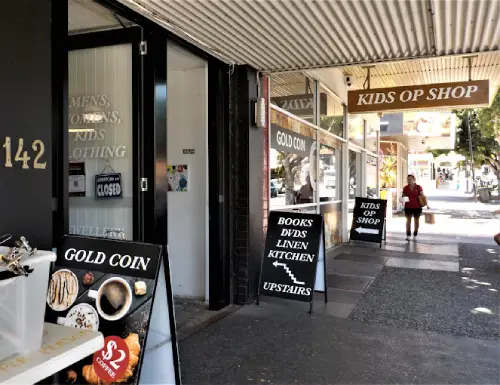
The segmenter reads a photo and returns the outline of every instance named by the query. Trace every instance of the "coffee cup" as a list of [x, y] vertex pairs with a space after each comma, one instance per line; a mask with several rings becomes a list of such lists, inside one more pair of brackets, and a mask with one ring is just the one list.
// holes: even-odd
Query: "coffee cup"
[[95, 290], [89, 290], [88, 296], [95, 299], [97, 311], [102, 318], [109, 321], [116, 321], [124, 317], [129, 310], [132, 303], [132, 291], [128, 283], [124, 279], [117, 277], [113, 277], [104, 281], [97, 291]]
[[58, 317], [57, 324], [69, 327], [94, 331], [98, 331], [99, 325], [99, 320], [98, 315], [95, 309], [90, 305], [85, 303], [81, 303], [74, 306], [68, 313], [65, 317]]

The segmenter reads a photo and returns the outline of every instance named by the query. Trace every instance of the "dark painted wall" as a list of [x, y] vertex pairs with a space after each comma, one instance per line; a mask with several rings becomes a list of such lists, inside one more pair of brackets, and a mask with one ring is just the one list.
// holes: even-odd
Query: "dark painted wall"
[[231, 253], [233, 262], [234, 280], [234, 303], [241, 304], [251, 302], [256, 294], [263, 248], [263, 216], [262, 181], [264, 177], [263, 169], [264, 155], [264, 130], [256, 128], [253, 121], [254, 110], [253, 105], [257, 97], [257, 79], [255, 71], [245, 66], [237, 66], [234, 70], [231, 80], [230, 89], [230, 173], [231, 179], [230, 191], [231, 227], [232, 232]]
[[263, 233], [263, 192], [262, 185], [265, 175], [263, 171], [265, 132], [263, 128], [257, 128], [255, 124], [255, 116], [254, 103], [256, 102], [258, 94], [257, 76], [254, 70], [248, 69], [247, 74], [249, 89], [250, 119], [248, 137], [249, 153], [249, 215], [249, 293], [248, 300], [253, 300], [257, 293], [261, 262], [263, 255], [264, 240]]
[[[3, 2], [0, 20], [0, 113], [1, 117], [0, 130], [0, 203], [0, 234], [10, 233], [17, 237], [24, 234], [33, 246], [46, 249], [52, 246], [52, 129], [51, 70], [51, 0], [18, 0]], [[34, 161], [39, 151], [33, 149], [33, 143], [36, 139], [44, 143], [44, 152], [38, 163], [46, 162], [46, 169], [34, 169]], [[23, 163], [15, 160], [20, 137], [24, 140], [23, 149], [31, 159], [27, 163], [28, 169], [22, 169]], [[5, 167], [5, 150], [3, 146], [6, 137], [11, 137], [12, 167]]]
[[209, 170], [210, 182], [208, 187], [209, 193], [209, 310], [218, 310], [230, 304], [231, 298], [230, 289], [231, 285], [230, 256], [229, 248], [231, 232], [229, 230], [229, 207], [228, 203], [229, 179], [229, 89], [228, 66], [215, 59], [208, 59], [208, 92], [210, 96], [208, 100], [208, 134]]

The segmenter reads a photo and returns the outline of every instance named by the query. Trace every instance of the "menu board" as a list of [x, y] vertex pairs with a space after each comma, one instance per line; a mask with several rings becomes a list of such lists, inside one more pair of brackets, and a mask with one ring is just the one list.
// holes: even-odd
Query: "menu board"
[[162, 260], [162, 247], [157, 245], [88, 237], [66, 236], [58, 250], [58, 258], [51, 271], [47, 296], [46, 321], [80, 329], [99, 331], [104, 335], [105, 341], [103, 349], [55, 374], [52, 383], [103, 384], [113, 383], [138, 384], [144, 354], [159, 271]]

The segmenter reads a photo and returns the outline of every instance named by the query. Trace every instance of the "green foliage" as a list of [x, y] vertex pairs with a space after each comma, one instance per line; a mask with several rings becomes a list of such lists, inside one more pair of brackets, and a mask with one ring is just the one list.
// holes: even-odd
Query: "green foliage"
[[338, 136], [343, 136], [343, 116], [321, 116], [320, 119], [320, 127]]
[[433, 150], [429, 148], [425, 151], [428, 153], [431, 153], [435, 158], [439, 157], [441, 155], [447, 155], [449, 154], [451, 150], [447, 149], [435, 149]]
[[456, 152], [468, 158], [470, 157], [469, 148], [469, 141], [467, 121], [469, 120], [470, 124], [474, 160], [475, 166], [490, 165], [498, 177], [500, 177], [500, 146], [499, 142], [500, 118], [500, 93], [498, 93], [490, 107], [484, 108], [463, 109], [454, 111], [458, 118]]
[[389, 149], [388, 148], [387, 154], [381, 156], [380, 173], [380, 182], [382, 188], [396, 188], [397, 166], [397, 152], [392, 143]]

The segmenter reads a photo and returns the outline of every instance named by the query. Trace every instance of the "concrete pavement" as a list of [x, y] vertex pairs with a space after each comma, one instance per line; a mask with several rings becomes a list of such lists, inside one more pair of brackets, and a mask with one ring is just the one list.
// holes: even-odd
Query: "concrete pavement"
[[327, 258], [329, 303], [324, 305], [322, 295], [317, 295], [313, 316], [307, 313], [307, 304], [263, 297], [260, 306], [248, 305], [219, 322], [180, 342], [181, 363], [184, 384], [445, 384], [500, 384], [499, 326], [500, 252], [489, 244], [466, 244], [436, 237], [409, 244], [398, 236], [391, 236], [383, 249], [363, 244], [344, 245], [330, 253]]
[[[494, 234], [500, 231], [500, 220], [493, 212], [500, 209], [500, 205], [497, 203], [486, 204], [478, 202], [473, 202], [472, 195], [450, 189], [445, 186], [437, 189], [427, 189], [425, 192], [431, 207], [430, 211], [435, 213], [435, 224], [426, 224], [423, 217], [421, 219], [420, 236], [428, 234], [435, 236], [447, 236], [456, 241], [462, 241], [464, 237], [471, 237], [475, 238], [472, 242], [479, 243], [490, 242]], [[389, 233], [396, 234], [405, 234], [405, 219], [403, 214], [395, 215], [387, 221], [387, 229]], [[424, 208], [424, 212], [429, 211]]]

